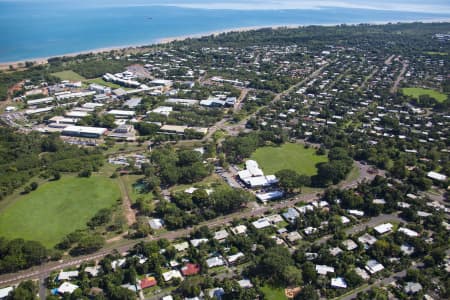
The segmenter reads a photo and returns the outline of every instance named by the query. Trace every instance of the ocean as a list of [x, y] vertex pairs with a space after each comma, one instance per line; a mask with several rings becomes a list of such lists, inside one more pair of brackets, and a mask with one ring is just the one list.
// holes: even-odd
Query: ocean
[[410, 21], [450, 20], [450, 11], [436, 12], [427, 12], [395, 11], [339, 7], [328, 7], [301, 9], [226, 9], [222, 8], [211, 9], [170, 6], [134, 5], [108, 6], [84, 5], [82, 0], [68, 3], [39, 1], [12, 1], [0, 0], [0, 62], [22, 61], [105, 48], [135, 45], [153, 44], [165, 38], [193, 35], [246, 27], [258, 27], [280, 25], [294, 25], [368, 23]]

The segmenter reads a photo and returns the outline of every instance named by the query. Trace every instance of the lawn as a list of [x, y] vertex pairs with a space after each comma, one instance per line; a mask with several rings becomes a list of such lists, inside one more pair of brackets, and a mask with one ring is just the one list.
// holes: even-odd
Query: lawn
[[50, 74], [62, 80], [77, 81], [81, 81], [85, 80], [85, 78], [71, 70], [65, 70], [67, 71], [63, 71]]
[[422, 95], [427, 95], [435, 99], [436, 101], [441, 102], [445, 101], [448, 97], [446, 95], [437, 91], [431, 89], [417, 88], [405, 88], [401, 90], [404, 95], [410, 96], [417, 99]]
[[111, 207], [120, 197], [120, 192], [115, 180], [99, 176], [93, 176], [89, 178], [81, 178], [69, 176], [56, 181], [43, 184], [35, 191], [20, 197], [13, 203], [0, 212], [0, 235], [9, 239], [18, 238], [40, 241], [47, 247], [51, 247], [58, 243], [65, 235], [77, 229], [82, 229], [86, 227], [86, 222], [92, 218], [99, 209]]
[[[105, 86], [109, 87], [113, 89], [121, 88], [121, 86], [117, 84], [109, 82], [106, 81], [101, 78], [93, 78], [95, 79], [90, 79], [85, 81], [85, 82], [91, 84], [89, 83], [94, 83]], [[127, 88], [123, 88], [126, 90], [127, 90]]]
[[302, 144], [287, 143], [279, 147], [265, 147], [259, 148], [252, 154], [251, 159], [256, 160], [263, 170], [265, 174], [273, 174], [282, 169], [292, 169], [300, 174], [304, 174], [310, 176], [317, 174], [316, 163], [325, 162], [328, 160], [326, 155], [316, 155], [316, 150], [312, 148], [305, 149]]
[[283, 300], [288, 298], [285, 296], [284, 289], [280, 288], [276, 288], [271, 286], [265, 285], [261, 287], [261, 291], [264, 293], [265, 299], [270, 300]]

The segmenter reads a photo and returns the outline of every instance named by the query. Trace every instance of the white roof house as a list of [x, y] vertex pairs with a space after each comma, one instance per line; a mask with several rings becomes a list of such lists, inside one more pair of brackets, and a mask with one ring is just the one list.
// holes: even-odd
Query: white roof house
[[360, 210], [356, 210], [350, 209], [346, 211], [348, 212], [348, 213], [352, 215], [360, 217], [364, 216], [364, 212]]
[[419, 233], [413, 230], [409, 229], [405, 227], [402, 227], [397, 230], [400, 232], [401, 232], [410, 237], [418, 237], [419, 235]]
[[166, 272], [162, 274], [164, 281], [169, 281], [175, 278], [178, 278], [183, 279], [183, 277], [179, 270], [173, 270]]
[[154, 219], [149, 220], [149, 225], [152, 229], [156, 230], [161, 229], [164, 225], [164, 220], [158, 218], [154, 218]]
[[332, 278], [331, 281], [331, 286], [334, 288], [347, 288], [347, 284], [344, 278], [340, 277], [336, 277], [338, 278]]
[[224, 229], [219, 231], [218, 231], [214, 233], [214, 239], [218, 240], [219, 241], [226, 239], [229, 235], [227, 231]]
[[407, 282], [404, 288], [405, 293], [410, 294], [414, 294], [420, 292], [423, 288], [421, 284], [416, 282]]
[[239, 280], [238, 283], [241, 288], [252, 288], [253, 286], [253, 284], [249, 281], [251, 280], [245, 279], [241, 279], [243, 280]]
[[211, 268], [225, 265], [225, 262], [222, 257], [213, 257], [206, 260], [206, 265], [207, 263], [208, 268]]
[[170, 295], [166, 296], [165, 296], [160, 300], [173, 300], [173, 297]]
[[374, 274], [378, 272], [383, 270], [384, 268], [384, 266], [375, 260], [370, 260], [366, 263], [365, 268], [370, 274]]
[[390, 223], [386, 223], [379, 225], [373, 228], [379, 234], [384, 234], [389, 232], [392, 231], [393, 225]]
[[362, 279], [366, 280], [370, 279], [370, 276], [369, 275], [365, 270], [358, 267], [356, 268], [355, 269], [356, 274], [358, 274]]
[[58, 276], [58, 281], [67, 280], [71, 280], [69, 279], [74, 278], [78, 277], [79, 273], [78, 271], [66, 271], [68, 272], [61, 271]]
[[314, 227], [308, 226], [310, 227], [308, 227], [303, 230], [306, 235], [312, 235], [313, 233], [317, 232], [318, 229]]
[[279, 223], [284, 221], [282, 217], [280, 216], [282, 215], [276, 214], [272, 214], [274, 215], [266, 216], [266, 219], [273, 224]]
[[358, 246], [353, 240], [349, 239], [348, 239], [342, 242], [343, 247], [344, 246], [347, 251], [351, 251], [357, 248], [358, 248]]
[[293, 243], [297, 242], [297, 241], [302, 239], [302, 237], [297, 231], [293, 231], [291, 232], [286, 235], [286, 239], [291, 243]]
[[316, 265], [315, 268], [317, 273], [321, 275], [326, 275], [328, 273], [333, 273], [335, 272], [334, 267], [332, 267], [325, 265]]
[[96, 277], [99, 273], [101, 269], [101, 266], [97, 265], [98, 266], [88, 267], [87, 267], [83, 270], [87, 273], [94, 277]]
[[59, 294], [66, 294], [64, 293], [72, 294], [75, 290], [79, 288], [80, 287], [76, 285], [69, 282], [65, 282], [59, 286], [57, 290]]
[[432, 171], [431, 171], [427, 173], [427, 176], [432, 179], [439, 181], [445, 181], [447, 180], [447, 176], [443, 174]]
[[118, 267], [120, 267], [124, 265], [126, 261], [126, 259], [124, 258], [116, 260], [115, 260], [111, 262], [111, 266], [114, 270]]
[[228, 256], [227, 259], [230, 264], [234, 264], [233, 263], [246, 256], [241, 252], [239, 252], [233, 255]]
[[0, 289], [0, 299], [3, 299], [7, 297], [12, 290], [13, 292], [13, 287], [7, 287]]
[[300, 212], [298, 213], [305, 214], [309, 211], [314, 211], [314, 206], [313, 206], [309, 204], [299, 207], [294, 207]]
[[360, 242], [364, 244], [371, 245], [373, 245], [377, 240], [376, 238], [371, 235], [367, 233], [365, 233], [365, 234], [359, 237], [358, 240]]
[[245, 234], [247, 230], [247, 227], [244, 225], [239, 225], [230, 229], [233, 234], [237, 235], [241, 234]]
[[189, 248], [189, 246], [188, 242], [180, 242], [182, 243], [175, 244], [173, 245], [175, 249], [179, 252], [183, 251]]
[[208, 242], [208, 239], [204, 238], [199, 238], [201, 239], [194, 239], [190, 240], [191, 245], [194, 247], [198, 247], [200, 244]]
[[272, 226], [271, 225], [271, 223], [265, 218], [261, 218], [256, 221], [252, 222], [252, 224], [256, 229], [260, 229], [268, 227]]
[[341, 216], [340, 219], [342, 224], [346, 224], [350, 223], [351, 220], [347, 217], [345, 216]]

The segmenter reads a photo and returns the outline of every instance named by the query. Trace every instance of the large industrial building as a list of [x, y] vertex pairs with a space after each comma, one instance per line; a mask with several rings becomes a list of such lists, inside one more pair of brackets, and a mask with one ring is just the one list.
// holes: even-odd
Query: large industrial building
[[68, 126], [62, 130], [61, 134], [67, 136], [81, 137], [90, 138], [99, 138], [107, 132], [106, 128], [91, 127], [81, 126]]

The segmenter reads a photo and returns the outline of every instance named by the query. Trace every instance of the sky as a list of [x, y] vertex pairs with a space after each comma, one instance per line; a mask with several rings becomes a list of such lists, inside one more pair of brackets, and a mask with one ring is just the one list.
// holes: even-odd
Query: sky
[[190, 8], [213, 9], [261, 10], [288, 9], [319, 9], [325, 7], [354, 8], [399, 11], [431, 13], [450, 13], [450, 0], [352, 0], [346, 0], [342, 1], [332, 0], [0, 0], [0, 2], [32, 2], [36, 3], [53, 2], [63, 5], [65, 4], [70, 5], [95, 7], [128, 6], [166, 5]]

